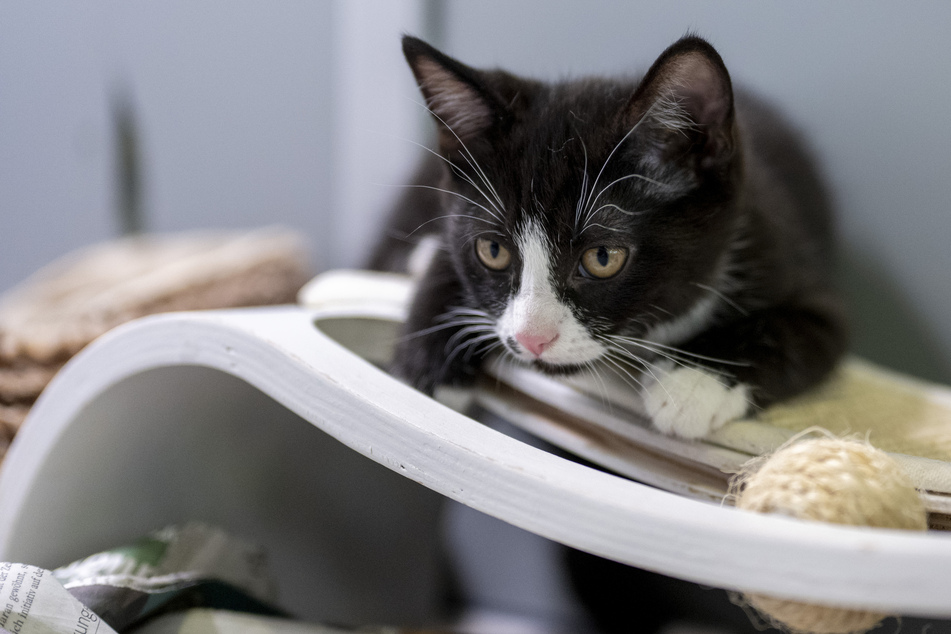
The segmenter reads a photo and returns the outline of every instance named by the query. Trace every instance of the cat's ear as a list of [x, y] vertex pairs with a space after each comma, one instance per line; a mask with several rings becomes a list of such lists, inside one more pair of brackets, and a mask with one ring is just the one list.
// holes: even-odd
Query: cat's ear
[[665, 158], [682, 160], [690, 156], [698, 159], [696, 165], [702, 169], [710, 169], [724, 166], [732, 156], [735, 144], [733, 91], [729, 74], [720, 56], [708, 42], [696, 36], [686, 36], [672, 45], [660, 55], [643, 79], [629, 103], [625, 123], [631, 127], [646, 124], [654, 133], [654, 141]]
[[426, 106], [435, 118], [439, 127], [440, 145], [444, 151], [458, 150], [468, 142], [483, 134], [497, 122], [503, 109], [486, 85], [480, 72], [457, 61], [417, 38], [404, 35], [402, 42], [403, 51], [425, 100]]

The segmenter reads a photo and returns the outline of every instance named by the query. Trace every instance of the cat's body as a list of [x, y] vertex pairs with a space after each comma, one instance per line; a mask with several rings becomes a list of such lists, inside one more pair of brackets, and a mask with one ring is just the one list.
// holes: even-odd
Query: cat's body
[[597, 377], [612, 373], [640, 391], [655, 425], [667, 433], [696, 438], [755, 407], [794, 395], [824, 378], [845, 350], [845, 327], [839, 298], [832, 288], [832, 221], [820, 181], [793, 133], [765, 106], [745, 94], [734, 96], [729, 76], [716, 51], [701, 39], [687, 36], [665, 51], [642, 80], [587, 79], [551, 84], [518, 78], [501, 71], [474, 71], [413, 38], [404, 39], [404, 50], [439, 130], [439, 146], [399, 205], [371, 263], [372, 268], [405, 269], [413, 247], [426, 235], [437, 235], [438, 247], [425, 265], [393, 370], [422, 391], [472, 380], [486, 354], [501, 353], [550, 373], [588, 372]]

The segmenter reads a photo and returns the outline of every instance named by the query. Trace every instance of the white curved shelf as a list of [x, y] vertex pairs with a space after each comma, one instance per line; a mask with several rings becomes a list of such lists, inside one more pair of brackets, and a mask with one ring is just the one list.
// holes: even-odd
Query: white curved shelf
[[[183, 376], [176, 389], [200, 391], [215, 383], [200, 369], [240, 380], [234, 390], [253, 388], [358, 453], [425, 487], [539, 535], [615, 560], [708, 585], [922, 616], [951, 616], [951, 538], [947, 535], [839, 527], [753, 514], [681, 497], [559, 458], [494, 431], [406, 387], [314, 327], [315, 318], [332, 319], [334, 312], [281, 306], [276, 308], [171, 314], [143, 319], [119, 328], [96, 341], [67, 365], [41, 397], [0, 471], [0, 559], [40, 558], [82, 551], [109, 531], [110, 522], [101, 518], [88, 529], [69, 516], [85, 507], [144, 515], [137, 525], [153, 520], [147, 509], [171, 493], [147, 488], [153, 463], [145, 459], [138, 465], [143, 489], [129, 500], [130, 492], [87, 482], [76, 471], [80, 464], [112, 460], [105, 447], [112, 436], [131, 443], [166, 442], [129, 422], [102, 423], [123, 402], [123, 412], [154, 409], [180, 396], [167, 390], [175, 376]], [[326, 330], [343, 325], [355, 342], [373, 342], [381, 322], [355, 317], [347, 322], [326, 321]], [[209, 504], [222, 504], [225, 476], [195, 472], [217, 481], [184, 484], [211, 489]], [[243, 433], [237, 427], [198, 452], [212, 462], [228, 450], [229, 434]], [[169, 422], [168, 434], [196, 433], [196, 423]], [[121, 386], [129, 382], [156, 383], [121, 396]], [[365, 317], [398, 318], [398, 309], [369, 311]], [[313, 512], [295, 530], [307, 531], [307, 522], [320, 523], [320, 512]], [[314, 478], [332, 477], [315, 465]], [[132, 451], [137, 456], [148, 456], [148, 447]], [[240, 406], [228, 415], [241, 418]], [[299, 443], [314, 431], [304, 429]]]

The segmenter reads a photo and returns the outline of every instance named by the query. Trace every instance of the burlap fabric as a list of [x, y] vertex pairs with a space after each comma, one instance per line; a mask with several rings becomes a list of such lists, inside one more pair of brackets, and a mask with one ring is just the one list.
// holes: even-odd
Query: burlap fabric
[[295, 301], [297, 291], [312, 275], [303, 239], [294, 232], [272, 228], [243, 232], [192, 232], [183, 234], [134, 236], [96, 245], [69, 254], [48, 265], [0, 298], [0, 456], [18, 429], [38, 396], [65, 362], [101, 334], [122, 323], [146, 315], [168, 311], [206, 309], [287, 303]]

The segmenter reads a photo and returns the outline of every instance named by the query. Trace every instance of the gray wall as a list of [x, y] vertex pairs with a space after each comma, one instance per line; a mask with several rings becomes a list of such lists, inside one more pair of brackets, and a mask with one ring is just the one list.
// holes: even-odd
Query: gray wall
[[375, 212], [398, 192], [394, 187], [411, 170], [416, 148], [405, 140], [398, 143], [382, 135], [415, 138], [423, 121], [411, 100], [416, 89], [400, 55], [399, 36], [403, 30], [420, 31], [423, 3], [419, 0], [215, 0], [152, 0], [130, 3], [120, 0], [91, 0], [80, 3], [0, 1], [0, 291], [6, 290], [43, 264], [76, 247], [117, 236], [120, 226], [117, 216], [114, 104], [125, 99], [132, 107], [139, 141], [143, 212], [148, 230], [165, 232], [201, 228], [245, 228], [277, 223], [300, 230], [310, 239], [316, 267], [354, 265], [361, 261], [375, 227]]
[[238, 228], [276, 222], [307, 228], [313, 210], [329, 207], [330, 128], [317, 123], [330, 112], [330, 3], [288, 2], [277, 12], [266, 2], [172, 2], [0, 3], [0, 289], [6, 288], [45, 262], [77, 246], [116, 235], [113, 108], [115, 100], [126, 99], [134, 109], [141, 155], [146, 228], [163, 232], [198, 227]]

